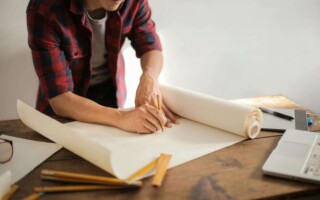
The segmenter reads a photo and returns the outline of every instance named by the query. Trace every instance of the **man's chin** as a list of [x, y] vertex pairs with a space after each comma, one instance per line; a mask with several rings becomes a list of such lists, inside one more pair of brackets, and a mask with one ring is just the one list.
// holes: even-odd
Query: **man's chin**
[[116, 11], [119, 7], [124, 1], [120, 1], [116, 2], [112, 5], [109, 6], [105, 8], [105, 10], [110, 11]]

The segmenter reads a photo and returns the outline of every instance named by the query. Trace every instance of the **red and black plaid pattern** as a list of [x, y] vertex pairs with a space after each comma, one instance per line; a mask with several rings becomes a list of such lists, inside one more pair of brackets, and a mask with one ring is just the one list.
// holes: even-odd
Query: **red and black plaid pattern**
[[[27, 10], [28, 42], [31, 49], [35, 70], [39, 78], [39, 86], [37, 102], [36, 106], [38, 110], [47, 114], [53, 114], [52, 110], [48, 102], [49, 99], [68, 91], [72, 91], [81, 96], [85, 96], [88, 89], [91, 75], [91, 70], [90, 61], [92, 53], [92, 30], [81, 0], [30, 0]], [[108, 12], [108, 19], [106, 23], [106, 44], [108, 62], [106, 65], [110, 70], [112, 79], [116, 86], [118, 106], [123, 106], [126, 95], [126, 91], [124, 79], [124, 61], [120, 51], [125, 39], [129, 38], [138, 58], [150, 50], [161, 50], [161, 46], [159, 38], [155, 31], [155, 25], [151, 18], [151, 11], [149, 6], [147, 0], [126, 0], [117, 11], [112, 12]]]

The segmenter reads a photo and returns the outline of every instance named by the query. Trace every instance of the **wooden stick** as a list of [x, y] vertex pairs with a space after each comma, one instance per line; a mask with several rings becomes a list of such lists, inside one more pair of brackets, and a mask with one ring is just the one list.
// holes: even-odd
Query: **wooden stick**
[[[105, 177], [101, 176], [97, 176], [85, 174], [73, 173], [60, 171], [48, 170], [42, 170], [41, 173], [43, 177], [44, 175], [47, 179], [49, 176], [54, 177], [56, 177], [51, 179], [51, 180], [55, 179], [57, 180], [61, 179], [60, 180], [68, 181], [67, 180], [74, 182], [75, 182], [78, 180], [80, 181], [78, 182], [83, 182], [87, 181], [90, 183], [108, 184], [113, 185], [128, 185], [128, 182], [115, 178]], [[141, 186], [142, 184], [141, 180], [137, 182], [136, 182], [129, 183], [136, 186]]]
[[39, 199], [42, 194], [43, 196], [43, 193], [34, 193], [30, 195], [23, 199], [24, 200], [35, 200]]
[[129, 183], [131, 183], [131, 182], [136, 180], [138, 178], [144, 175], [153, 169], [154, 169], [157, 163], [159, 158], [156, 158], [156, 159], [149, 163], [145, 166], [133, 174], [128, 178], [125, 180]]
[[89, 180], [83, 179], [69, 178], [59, 177], [51, 176], [41, 175], [41, 178], [44, 180], [58, 181], [63, 182], [83, 183], [89, 183], [105, 185], [109, 185], [116, 186], [116, 185], [123, 186], [137, 187], [141, 187], [142, 185], [142, 181], [137, 181], [130, 183], [124, 181], [121, 185], [120, 183], [115, 184], [111, 184], [111, 183], [99, 180]]
[[172, 156], [172, 155], [162, 153], [160, 156], [157, 166], [156, 172], [154, 177], [152, 181], [152, 185], [158, 187], [160, 187], [162, 183], [162, 182], [167, 170], [167, 167]]
[[98, 190], [113, 189], [117, 189], [128, 188], [125, 186], [114, 186], [96, 185], [77, 185], [73, 186], [52, 186], [39, 187], [35, 187], [34, 190], [36, 192], [59, 192], [76, 191], [81, 191]]
[[15, 193], [18, 189], [20, 187], [17, 185], [12, 185], [10, 189], [2, 198], [2, 200], [10, 200], [11, 198]]

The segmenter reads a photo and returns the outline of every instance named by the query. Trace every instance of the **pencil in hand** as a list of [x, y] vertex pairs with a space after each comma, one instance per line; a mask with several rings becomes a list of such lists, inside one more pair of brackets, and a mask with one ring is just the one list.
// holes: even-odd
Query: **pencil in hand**
[[[162, 110], [161, 105], [161, 101], [159, 95], [157, 95], [158, 108], [161, 112]], [[162, 123], [161, 126], [162, 131], [163, 133], [164, 126]]]

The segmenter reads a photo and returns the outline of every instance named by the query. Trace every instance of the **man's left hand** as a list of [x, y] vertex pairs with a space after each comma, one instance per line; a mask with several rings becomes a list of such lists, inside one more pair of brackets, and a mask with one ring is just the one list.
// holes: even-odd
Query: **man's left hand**
[[[155, 79], [147, 73], [143, 73], [140, 78], [140, 82], [137, 89], [135, 103], [136, 107], [143, 105], [147, 103], [150, 105], [155, 106], [153, 107], [158, 108], [157, 95], [159, 95], [161, 102], [162, 98], [160, 90], [158, 84], [157, 80], [153, 80]], [[171, 123], [179, 124], [178, 117], [166, 106], [165, 102], [162, 102], [161, 103], [161, 108], [168, 120], [167, 119], [166, 127], [171, 127], [172, 125]]]

